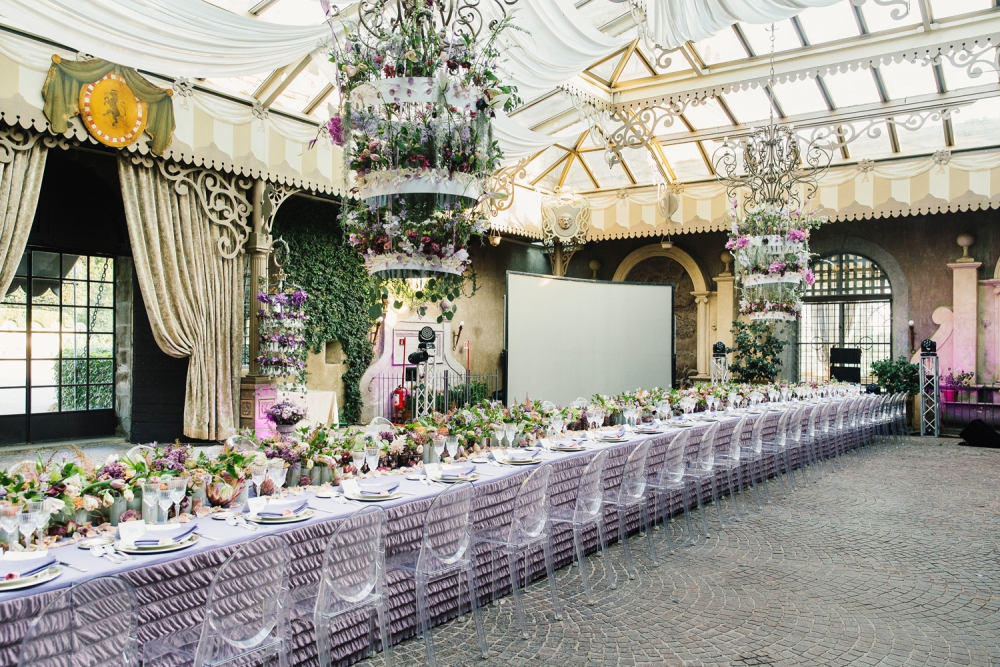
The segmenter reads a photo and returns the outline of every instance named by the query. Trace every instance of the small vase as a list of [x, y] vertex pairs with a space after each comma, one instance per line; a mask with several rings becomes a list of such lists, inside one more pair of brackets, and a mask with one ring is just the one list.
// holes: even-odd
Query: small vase
[[319, 486], [330, 481], [330, 470], [327, 465], [318, 463], [313, 466], [311, 473], [312, 483], [315, 486]]
[[189, 497], [190, 512], [193, 514], [198, 509], [203, 506], [208, 506], [208, 502], [206, 488], [206, 482], [203, 482], [199, 485], [194, 486]]
[[92, 521], [91, 513], [84, 509], [79, 509], [74, 512], [73, 517], [73, 521], [78, 524], [82, 524]]
[[288, 425], [280, 424], [275, 426], [276, 431], [283, 437], [287, 437], [294, 434], [295, 426], [293, 425]]
[[108, 517], [109, 521], [112, 526], [117, 526], [121, 515], [128, 509], [128, 504], [124, 497], [117, 497], [108, 510]]
[[295, 487], [299, 486], [299, 481], [302, 475], [302, 466], [300, 462], [297, 462], [290, 465], [286, 475], [284, 486], [286, 487]]
[[953, 389], [940, 389], [941, 397], [942, 402], [955, 402], [957, 395], [957, 390]]

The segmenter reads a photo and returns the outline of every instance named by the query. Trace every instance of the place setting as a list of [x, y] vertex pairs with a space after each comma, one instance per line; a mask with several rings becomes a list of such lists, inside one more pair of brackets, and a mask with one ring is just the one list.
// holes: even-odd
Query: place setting
[[46, 549], [39, 551], [7, 551], [0, 560], [0, 593], [32, 587], [54, 580], [64, 572], [64, 567], [55, 557], [50, 555]]

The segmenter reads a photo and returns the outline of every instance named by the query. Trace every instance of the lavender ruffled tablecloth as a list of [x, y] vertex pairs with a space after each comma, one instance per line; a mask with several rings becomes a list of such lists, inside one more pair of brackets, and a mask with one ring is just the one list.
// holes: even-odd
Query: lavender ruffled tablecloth
[[[290, 544], [293, 555], [290, 583], [293, 588], [317, 584], [325, 544], [341, 520], [359, 508], [353, 504], [342, 504], [306, 493], [310, 506], [320, 511], [306, 522], [276, 526], [262, 526], [255, 533], [208, 518], [198, 519], [198, 532], [217, 540], [201, 538], [195, 546], [176, 553], [137, 556], [120, 566], [72, 546], [50, 551], [60, 560], [89, 569], [85, 574], [69, 568], [56, 580], [30, 589], [0, 594], [0, 667], [16, 666], [19, 644], [33, 618], [62, 588], [98, 576], [116, 574], [129, 581], [137, 589], [140, 642], [200, 624], [207, 590], [215, 571], [242, 542], [269, 532], [278, 533]], [[653, 438], [647, 469], [652, 473], [659, 470], [666, 447], [676, 431], [668, 431], [662, 435], [642, 436], [631, 434], [625, 443], [589, 443], [587, 451], [576, 453], [543, 452], [544, 462], [553, 464], [550, 493], [553, 506], [572, 504], [581, 470], [600, 449], [610, 450], [604, 476], [606, 491], [617, 488], [627, 456], [641, 440]], [[387, 555], [417, 549], [420, 543], [423, 515], [440, 489], [405, 479], [402, 484], [404, 498], [381, 503], [388, 515]], [[477, 529], [506, 524], [518, 486], [529, 469], [478, 465], [481, 478], [475, 482], [475, 521]], [[415, 601], [413, 585], [400, 571], [389, 571], [390, 613], [394, 642], [415, 635]], [[367, 619], [350, 619], [335, 635], [341, 639], [333, 657], [343, 665], [363, 658], [367, 650]], [[293, 623], [294, 665], [314, 664], [316, 654], [312, 623], [296, 619]], [[438, 623], [457, 614], [457, 587], [446, 579], [437, 583], [431, 607]], [[479, 598], [483, 604], [492, 597], [494, 588], [488, 551], [481, 546], [477, 552]], [[558, 568], [572, 561], [572, 536], [569, 530], [556, 530], [553, 553]], [[719, 452], [725, 449], [738, 416], [724, 416], [715, 445]], [[605, 512], [606, 534], [615, 539], [619, 517], [612, 506]], [[506, 568], [497, 568], [497, 591], [502, 595], [510, 589]], [[693, 457], [698, 437], [709, 424], [693, 426], [687, 454]], [[545, 573], [540, 551], [532, 564], [532, 579]], [[632, 531], [638, 529], [638, 510], [626, 518]], [[778, 413], [769, 413], [766, 429], [772, 432]], [[593, 535], [587, 551], [595, 549], [597, 537]], [[621, 575], [624, 564], [613, 563]], [[475, 653], [470, 639], [470, 656]], [[707, 486], [701, 493], [711, 495]]]

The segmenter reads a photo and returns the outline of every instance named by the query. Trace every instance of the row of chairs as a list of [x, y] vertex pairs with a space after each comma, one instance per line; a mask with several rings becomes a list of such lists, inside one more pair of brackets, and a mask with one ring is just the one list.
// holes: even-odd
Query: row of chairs
[[[466, 582], [480, 655], [489, 657], [476, 584], [476, 547], [489, 548], [494, 600], [498, 597], [497, 562], [506, 558], [519, 633], [528, 639], [521, 582], [526, 587], [533, 574], [530, 555], [542, 549], [555, 619], [563, 617], [555, 579], [552, 540], [555, 525], [570, 529], [586, 602], [595, 603], [585, 558], [586, 537], [595, 530], [612, 589], [617, 588], [617, 576], [608, 556], [604, 509], [614, 507], [629, 579], [638, 576], [629, 542], [628, 515], [637, 510], [653, 566], [659, 563], [652, 527], [661, 516], [669, 554], [674, 552], [672, 517], [678, 503], [683, 514], [687, 542], [695, 542], [688, 510], [692, 503], [700, 512], [700, 536], [710, 537], [702, 492], [707, 484], [723, 528], [722, 495], [727, 491], [737, 520], [748, 510], [744, 480], [752, 488], [757, 507], [771, 499], [767, 481], [772, 467], [784, 495], [794, 489], [793, 471], [798, 467], [805, 482], [808, 468], [818, 478], [825, 463], [835, 470], [852, 451], [857, 458], [870, 446], [898, 443], [905, 432], [905, 394], [888, 397], [869, 396], [782, 408], [773, 435], [765, 437], [769, 414], [741, 418], [717, 453], [721, 424], [715, 421], [694, 444], [689, 430], [681, 431], [669, 441], [659, 470], [652, 475], [648, 465], [652, 439], [643, 440], [628, 454], [618, 487], [610, 494], [603, 489], [609, 450], [600, 451], [584, 466], [572, 506], [550, 507], [549, 490], [553, 469], [548, 463], [535, 469], [520, 484], [508, 524], [476, 531], [472, 520], [473, 486], [458, 483], [440, 492], [426, 512], [420, 549], [385, 558], [386, 515], [380, 507], [365, 507], [342, 522], [328, 541], [318, 583], [289, 590], [292, 550], [279, 535], [265, 535], [245, 543], [227, 559], [211, 580], [201, 625], [145, 642], [142, 651], [142, 664], [212, 666], [276, 657], [284, 667], [292, 650], [290, 626], [294, 619], [313, 622], [319, 664], [324, 667], [343, 656], [333, 656], [332, 634], [347, 615], [369, 614], [368, 645], [373, 653], [380, 644], [386, 667], [394, 665], [386, 577], [387, 570], [399, 570], [414, 581], [418, 631], [424, 638], [427, 665], [436, 666], [432, 627], [431, 591], [433, 582], [457, 577], [461, 612], [462, 584]], [[31, 624], [22, 643], [19, 666], [110, 665], [139, 665], [136, 592], [126, 580], [103, 576], [73, 587], [56, 597]]]

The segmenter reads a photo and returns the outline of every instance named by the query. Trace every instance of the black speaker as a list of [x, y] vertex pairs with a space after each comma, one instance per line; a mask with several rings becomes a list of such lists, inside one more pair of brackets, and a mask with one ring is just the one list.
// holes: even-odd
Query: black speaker
[[969, 424], [960, 434], [965, 444], [975, 447], [1000, 448], [1000, 434], [980, 419], [976, 419]]
[[842, 348], [832, 347], [830, 351], [830, 363], [835, 365], [854, 364], [861, 364], [862, 350], [859, 348]]

